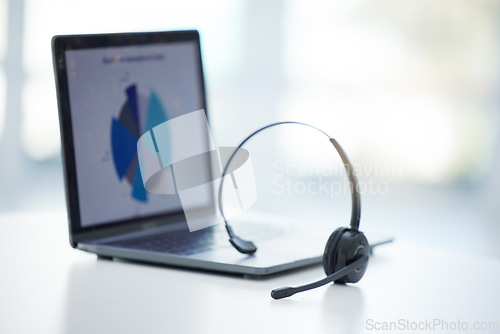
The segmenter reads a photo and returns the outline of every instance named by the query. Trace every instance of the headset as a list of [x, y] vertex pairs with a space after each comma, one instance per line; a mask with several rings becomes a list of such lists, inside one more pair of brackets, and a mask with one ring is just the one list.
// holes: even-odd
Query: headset
[[223, 170], [218, 193], [218, 202], [219, 210], [224, 221], [231, 245], [241, 253], [250, 255], [256, 252], [257, 248], [253, 242], [241, 238], [236, 235], [225, 217], [222, 202], [222, 195], [223, 183], [230, 163], [241, 148], [252, 138], [259, 133], [272, 127], [291, 124], [309, 127], [325, 135], [334, 147], [341, 158], [349, 179], [351, 192], [352, 204], [350, 227], [340, 227], [331, 234], [325, 246], [322, 263], [327, 277], [312, 283], [296, 287], [281, 287], [271, 291], [271, 297], [275, 299], [286, 298], [298, 293], [319, 287], [331, 282], [340, 283], [357, 283], [365, 273], [372, 250], [376, 246], [390, 242], [393, 239], [370, 245], [363, 233], [359, 229], [361, 210], [360, 194], [356, 176], [352, 166], [345, 152], [337, 141], [322, 130], [312, 125], [300, 122], [290, 121], [284, 121], [270, 124], [258, 129], [245, 138], [237, 147], [228, 160]]

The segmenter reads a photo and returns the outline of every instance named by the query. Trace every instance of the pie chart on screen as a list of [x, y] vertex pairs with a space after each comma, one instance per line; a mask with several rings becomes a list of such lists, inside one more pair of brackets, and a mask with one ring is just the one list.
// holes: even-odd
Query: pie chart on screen
[[165, 112], [161, 102], [155, 92], [151, 90], [147, 95], [138, 91], [137, 84], [132, 84], [126, 88], [124, 92], [125, 100], [121, 108], [117, 118], [113, 117], [111, 127], [111, 146], [114, 165], [118, 180], [127, 182], [131, 188], [130, 193], [131, 197], [137, 201], [144, 202], [148, 201], [148, 196], [144, 186], [138, 161], [137, 150], [137, 142], [141, 135], [167, 120]]

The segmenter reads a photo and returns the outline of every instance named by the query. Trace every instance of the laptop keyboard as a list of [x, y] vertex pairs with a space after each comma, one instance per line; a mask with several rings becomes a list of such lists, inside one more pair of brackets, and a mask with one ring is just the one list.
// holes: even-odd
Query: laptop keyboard
[[[214, 226], [193, 232], [182, 230], [165, 232], [127, 239], [107, 242], [104, 245], [108, 245], [130, 249], [142, 250], [180, 255], [189, 255], [211, 250], [229, 245], [228, 236], [224, 228], [217, 226]], [[237, 228], [237, 232], [241, 237], [257, 241], [263, 240], [281, 235], [287, 231], [281, 227], [272, 226], [265, 224], [249, 223], [247, 224], [239, 224]]]

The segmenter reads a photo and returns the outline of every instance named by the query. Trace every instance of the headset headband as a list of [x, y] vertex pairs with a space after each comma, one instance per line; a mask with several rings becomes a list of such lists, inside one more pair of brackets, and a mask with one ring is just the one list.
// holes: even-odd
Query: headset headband
[[257, 134], [269, 128], [280, 125], [289, 124], [303, 125], [314, 129], [325, 135], [333, 145], [341, 158], [348, 175], [352, 198], [352, 207], [350, 225], [351, 230], [358, 231], [359, 229], [361, 210], [360, 198], [358, 184], [353, 167], [350, 162], [345, 152], [336, 140], [332, 138], [324, 131], [312, 125], [300, 122], [286, 121], [269, 124], [255, 131], [245, 138], [237, 147], [228, 160], [223, 170], [218, 193], [218, 202], [219, 210], [224, 220], [225, 226], [230, 238], [231, 243], [240, 253], [250, 254], [254, 253], [257, 249], [251, 241], [247, 241], [240, 238], [235, 234], [225, 218], [222, 203], [222, 194], [223, 184], [228, 168], [234, 157], [240, 149], [246, 143]]

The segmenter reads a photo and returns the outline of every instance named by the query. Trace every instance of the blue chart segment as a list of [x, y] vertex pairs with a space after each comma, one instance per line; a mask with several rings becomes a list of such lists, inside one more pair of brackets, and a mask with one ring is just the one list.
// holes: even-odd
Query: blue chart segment
[[139, 94], [136, 83], [126, 88], [124, 93], [126, 99], [120, 111], [118, 118], [113, 117], [111, 124], [111, 145], [114, 164], [118, 179], [122, 181], [124, 178], [131, 187], [131, 197], [138, 201], [147, 202], [147, 193], [144, 187], [138, 162], [137, 149], [137, 142], [140, 136], [157, 125], [167, 120], [164, 108], [155, 92], [151, 91], [148, 96]]

